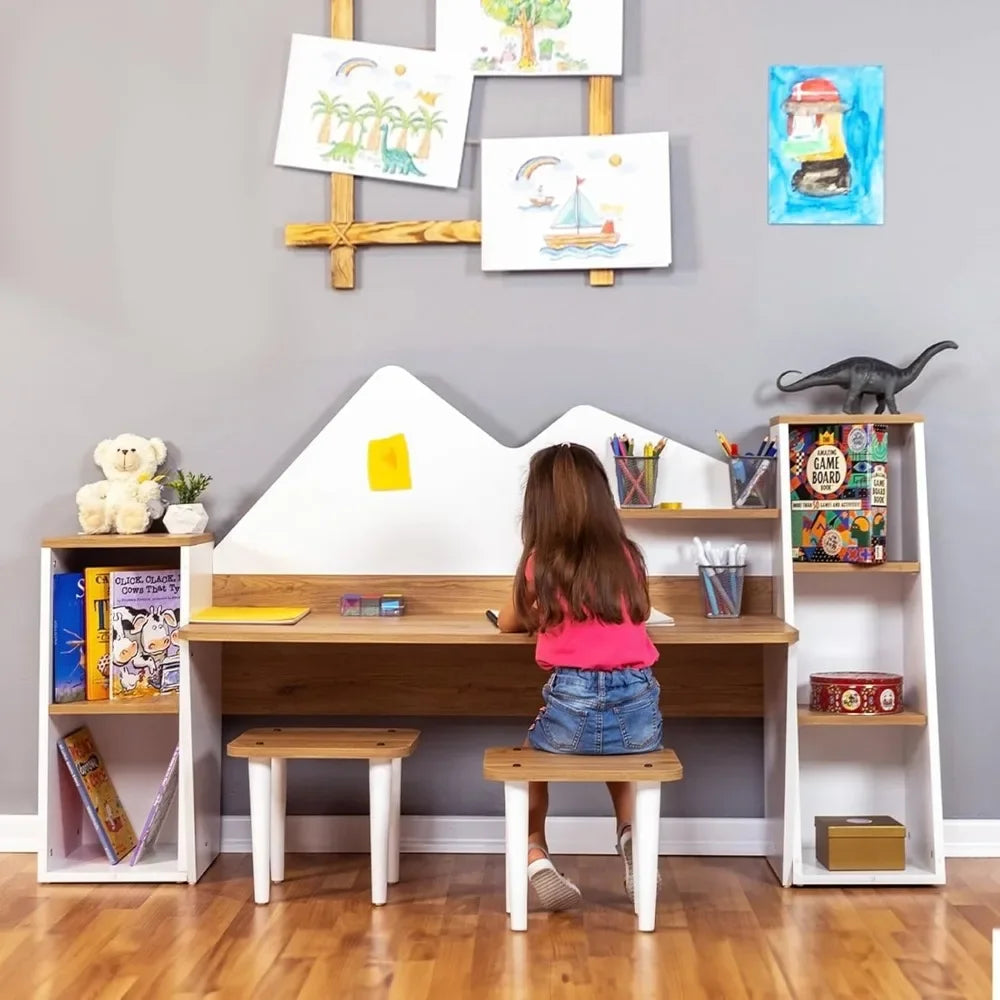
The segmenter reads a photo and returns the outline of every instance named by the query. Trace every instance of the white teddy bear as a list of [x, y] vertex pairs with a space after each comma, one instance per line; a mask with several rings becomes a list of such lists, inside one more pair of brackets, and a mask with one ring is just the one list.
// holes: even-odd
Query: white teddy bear
[[151, 522], [163, 516], [164, 510], [160, 486], [155, 477], [156, 469], [166, 461], [166, 445], [158, 438], [147, 438], [131, 434], [120, 434], [116, 438], [103, 440], [94, 450], [94, 460], [104, 473], [106, 479], [80, 487], [76, 495], [79, 523], [85, 534], [117, 533], [122, 534], [140, 534], [146, 531]]

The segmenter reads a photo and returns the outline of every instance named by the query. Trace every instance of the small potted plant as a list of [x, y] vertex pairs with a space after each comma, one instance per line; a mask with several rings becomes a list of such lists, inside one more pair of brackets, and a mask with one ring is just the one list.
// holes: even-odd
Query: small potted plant
[[162, 521], [170, 534], [197, 534], [204, 531], [208, 523], [208, 515], [199, 499], [212, 481], [212, 477], [200, 474], [186, 473], [182, 469], [178, 469], [175, 478], [166, 485], [176, 493], [178, 502], [168, 505]]

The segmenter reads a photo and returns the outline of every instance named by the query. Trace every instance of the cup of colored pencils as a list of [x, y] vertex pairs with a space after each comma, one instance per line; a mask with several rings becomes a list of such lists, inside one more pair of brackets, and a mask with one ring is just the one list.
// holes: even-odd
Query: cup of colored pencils
[[653, 508], [655, 499], [659, 458], [667, 442], [662, 438], [656, 443], [645, 443], [637, 455], [635, 440], [624, 434], [611, 437], [611, 447], [614, 460], [619, 504], [621, 508]]

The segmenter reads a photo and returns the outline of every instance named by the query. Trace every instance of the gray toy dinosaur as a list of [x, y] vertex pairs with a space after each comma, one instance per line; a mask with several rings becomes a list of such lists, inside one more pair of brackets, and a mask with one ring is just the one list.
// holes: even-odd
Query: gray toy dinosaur
[[932, 357], [947, 349], [957, 349], [958, 345], [949, 339], [929, 346], [910, 364], [902, 369], [876, 358], [862, 356], [850, 357], [787, 384], [782, 384], [782, 379], [788, 374], [802, 374], [795, 370], [784, 371], [776, 380], [777, 388], [784, 392], [793, 392], [811, 388], [830, 386], [843, 388], [847, 393], [843, 407], [845, 413], [862, 413], [862, 396], [875, 395], [877, 405], [874, 413], [883, 413], [887, 407], [890, 413], [898, 413], [895, 396], [897, 392], [911, 384], [919, 375]]

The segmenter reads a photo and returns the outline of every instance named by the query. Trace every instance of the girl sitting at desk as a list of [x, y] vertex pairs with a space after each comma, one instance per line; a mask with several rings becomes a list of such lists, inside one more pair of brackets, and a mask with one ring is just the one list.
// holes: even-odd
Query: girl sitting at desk
[[[659, 657], [644, 626], [650, 610], [646, 567], [640, 550], [625, 534], [604, 468], [592, 450], [577, 444], [560, 444], [537, 452], [531, 460], [524, 498], [522, 525], [523, 551], [515, 576], [512, 596], [500, 613], [497, 624], [502, 632], [526, 631], [536, 633], [536, 662], [551, 674], [541, 693], [544, 704], [528, 731], [526, 745], [554, 753], [613, 755], [650, 752], [662, 747], [662, 719], [659, 708], [659, 685], [650, 669]], [[545, 829], [549, 792], [545, 782], [530, 782], [529, 787], [529, 879], [543, 907], [553, 911], [574, 906], [581, 898], [580, 888], [556, 870], [548, 856]], [[632, 837], [633, 789], [628, 782], [607, 782], [617, 821], [617, 850], [623, 860], [625, 890], [631, 900], [633, 893]]]

